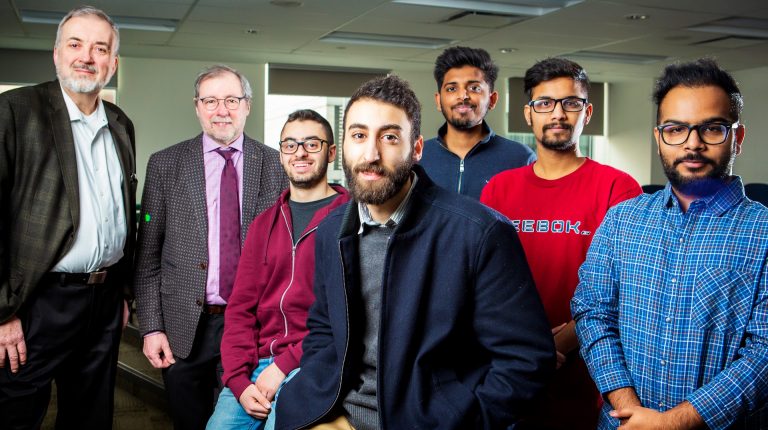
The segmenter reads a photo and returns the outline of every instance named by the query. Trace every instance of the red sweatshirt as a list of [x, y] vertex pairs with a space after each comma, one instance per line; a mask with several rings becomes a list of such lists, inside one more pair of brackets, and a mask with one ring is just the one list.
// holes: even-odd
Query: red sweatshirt
[[227, 305], [224, 330], [221, 346], [221, 357], [224, 370], [223, 382], [238, 398], [250, 383], [250, 377], [259, 360], [273, 356], [278, 367], [285, 374], [298, 367], [302, 352], [301, 341], [307, 333], [306, 322], [309, 307], [314, 302], [313, 285], [315, 254], [315, 231], [319, 223], [330, 211], [348, 201], [348, 193], [342, 186], [332, 186], [340, 195], [328, 205], [317, 211], [295, 246], [292, 237], [292, 219], [288, 202], [288, 189], [283, 193], [275, 204], [254, 219], [249, 228], [239, 263], [234, 288]]

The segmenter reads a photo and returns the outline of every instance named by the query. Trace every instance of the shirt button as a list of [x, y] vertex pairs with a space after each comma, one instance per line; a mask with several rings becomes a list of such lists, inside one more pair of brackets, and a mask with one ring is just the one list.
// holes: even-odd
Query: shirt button
[[676, 281], [676, 278], [671, 278], [671, 282], [674, 283], [676, 283], [677, 279]]
[[680, 243], [683, 243], [684, 241], [685, 240], [681, 237], [679, 240]]
[[665, 320], [665, 322], [669, 323], [669, 321], [670, 323], [672, 319], [670, 317], [666, 317]]
[[664, 403], [663, 402], [659, 402], [658, 404], [659, 408], [663, 408], [664, 407]]
[[666, 365], [666, 361], [665, 360], [661, 360], [660, 363], [661, 366], [665, 366]]

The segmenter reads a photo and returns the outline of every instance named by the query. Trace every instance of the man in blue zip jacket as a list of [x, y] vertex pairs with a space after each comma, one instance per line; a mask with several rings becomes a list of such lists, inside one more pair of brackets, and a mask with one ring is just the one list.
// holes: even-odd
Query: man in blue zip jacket
[[491, 177], [503, 171], [528, 165], [536, 160], [536, 154], [526, 146], [497, 135], [484, 120], [486, 114], [496, 106], [499, 94], [493, 89], [499, 70], [485, 50], [458, 46], [448, 48], [436, 59], [434, 74], [438, 91], [435, 95], [436, 105], [447, 121], [438, 131], [438, 136], [424, 142], [423, 158], [420, 163], [436, 184], [442, 187], [479, 200], [483, 188]]
[[300, 372], [283, 387], [276, 410], [278, 429], [316, 428], [323, 429], [505, 429], [517, 422], [532, 397], [541, 389], [555, 367], [554, 347], [548, 323], [513, 226], [501, 215], [468, 198], [436, 186], [421, 167], [414, 165], [421, 157], [424, 142], [420, 134], [420, 104], [406, 82], [394, 76], [368, 81], [352, 96], [344, 116], [344, 168], [353, 201], [330, 214], [318, 228], [316, 240], [315, 302], [310, 309]]

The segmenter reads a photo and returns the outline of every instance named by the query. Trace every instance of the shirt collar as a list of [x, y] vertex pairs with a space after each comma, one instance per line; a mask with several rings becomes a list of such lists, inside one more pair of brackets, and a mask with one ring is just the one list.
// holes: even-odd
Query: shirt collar
[[[207, 134], [203, 133], [203, 152], [206, 153], [214, 151], [217, 149], [222, 148], [222, 146], [211, 138]], [[238, 138], [233, 141], [227, 148], [232, 148], [242, 153], [243, 149], [244, 134], [241, 134]]]
[[[69, 95], [60, 84], [60, 86], [63, 96], [70, 120], [70, 122], [79, 121], [85, 122], [87, 115], [83, 113]], [[107, 120], [105, 110], [101, 98], [98, 98], [96, 111], [94, 112], [97, 123], [103, 126], [107, 125]]]
[[358, 212], [361, 223], [357, 234], [362, 234], [364, 231], [364, 226], [367, 225], [373, 227], [386, 227], [393, 228], [400, 224], [405, 214], [415, 186], [418, 181], [418, 177], [416, 173], [412, 171], [412, 178], [411, 185], [405, 197], [386, 223], [382, 224], [374, 220], [371, 216], [366, 204], [358, 201]]
[[[483, 130], [485, 137], [477, 143], [483, 144], [487, 143], [495, 136], [495, 132], [490, 127], [484, 119], [482, 123]], [[441, 143], [445, 144], [444, 136], [446, 135], [447, 131], [447, 121], [439, 129], [437, 138]]]
[[[742, 180], [738, 175], [733, 175], [727, 184], [715, 193], [711, 195], [697, 199], [692, 204], [702, 205], [715, 215], [719, 216], [743, 200], [745, 194]], [[677, 197], [672, 190], [670, 182], [668, 182], [663, 191], [663, 200], [667, 208], [680, 206], [679, 201]]]

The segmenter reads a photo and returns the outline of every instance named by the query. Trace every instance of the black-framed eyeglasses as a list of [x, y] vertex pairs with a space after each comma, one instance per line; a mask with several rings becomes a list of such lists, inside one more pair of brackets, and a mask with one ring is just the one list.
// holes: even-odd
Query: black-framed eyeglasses
[[695, 129], [698, 134], [700, 140], [704, 143], [710, 145], [718, 145], [724, 143], [727, 139], [731, 129], [735, 129], [739, 127], [738, 121], [731, 124], [716, 122], [707, 122], [700, 124], [663, 124], [656, 127], [660, 135], [662, 140], [665, 144], [674, 146], [683, 144], [689, 139], [691, 132]]
[[229, 110], [236, 110], [239, 106], [241, 101], [248, 98], [246, 96], [238, 97], [233, 96], [220, 99], [213, 97], [196, 98], [196, 101], [198, 101], [203, 105], [204, 109], [208, 111], [212, 111], [216, 110], [221, 102], [224, 102], [224, 106]]
[[565, 98], [557, 99], [549, 98], [533, 100], [529, 101], [528, 104], [536, 113], [548, 113], [554, 111], [557, 103], [560, 103], [563, 110], [567, 112], [578, 112], [584, 109], [587, 104], [587, 98], [571, 97], [567, 97]]
[[280, 151], [285, 154], [292, 154], [298, 151], [299, 146], [303, 146], [304, 150], [308, 153], [316, 153], [321, 151], [324, 143], [328, 143], [328, 141], [317, 138], [310, 138], [303, 141], [299, 141], [291, 138], [288, 138], [279, 142]]

